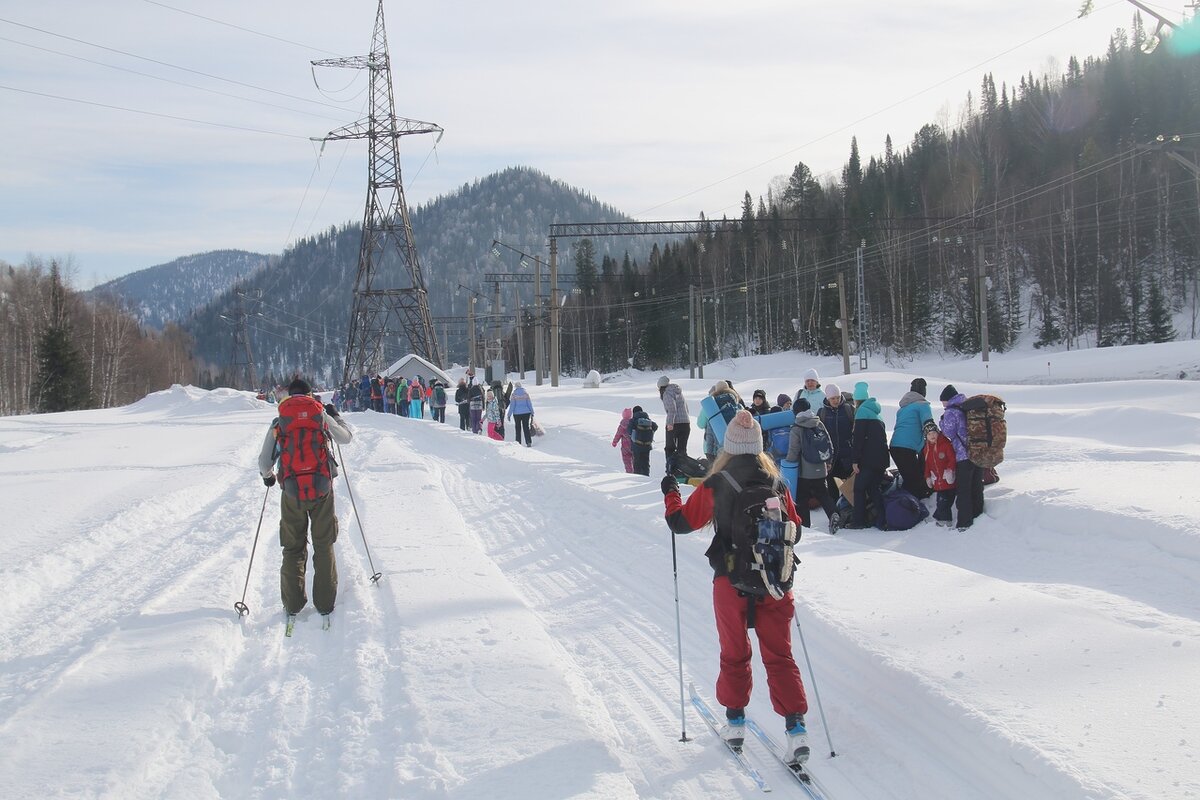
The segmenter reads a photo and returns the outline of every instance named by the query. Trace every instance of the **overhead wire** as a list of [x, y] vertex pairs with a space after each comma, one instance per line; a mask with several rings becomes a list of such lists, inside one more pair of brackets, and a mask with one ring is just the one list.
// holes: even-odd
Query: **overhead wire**
[[304, 49], [341, 57], [341, 54], [330, 51], [314, 46], [298, 42], [249, 28], [166, 4], [157, 0], [144, 0], [146, 3], [183, 14], [194, 17], [279, 42], [296, 46]]

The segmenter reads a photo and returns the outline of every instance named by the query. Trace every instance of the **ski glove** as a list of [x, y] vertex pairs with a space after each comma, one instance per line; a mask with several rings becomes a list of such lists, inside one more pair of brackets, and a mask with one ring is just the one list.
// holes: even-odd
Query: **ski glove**
[[676, 478], [672, 475], [666, 475], [662, 480], [660, 485], [664, 497], [672, 493], [678, 493], [678, 484]]
[[265, 486], [269, 488], [274, 486], [276, 483], [276, 477], [273, 473], [263, 477], [263, 482]]
[[340, 416], [338, 411], [336, 407], [331, 404], [325, 404], [324, 409], [327, 414], [331, 416], [336, 417]]

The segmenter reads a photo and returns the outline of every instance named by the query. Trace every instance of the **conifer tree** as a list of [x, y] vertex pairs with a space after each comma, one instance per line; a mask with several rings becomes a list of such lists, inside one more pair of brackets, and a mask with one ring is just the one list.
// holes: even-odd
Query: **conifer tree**
[[38, 349], [39, 370], [38, 377], [38, 410], [44, 412], [55, 412], [81, 409], [89, 406], [88, 375], [78, 349], [71, 338], [67, 310], [67, 295], [57, 263], [51, 262], [51, 321], [40, 338]]
[[1177, 335], [1172, 323], [1170, 309], [1167, 304], [1157, 281], [1152, 281], [1150, 287], [1147, 313], [1148, 321], [1146, 336], [1149, 342], [1158, 343], [1173, 341]]

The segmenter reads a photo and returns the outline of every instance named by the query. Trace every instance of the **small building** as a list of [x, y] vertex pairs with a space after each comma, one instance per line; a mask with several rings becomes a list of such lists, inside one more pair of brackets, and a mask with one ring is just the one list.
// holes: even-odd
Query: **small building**
[[448, 374], [425, 359], [415, 354], [408, 354], [397, 361], [381, 373], [386, 378], [394, 378], [403, 377], [410, 381], [419, 376], [423, 378], [427, 386], [434, 380], [437, 380], [447, 386], [452, 386], [453, 382]]

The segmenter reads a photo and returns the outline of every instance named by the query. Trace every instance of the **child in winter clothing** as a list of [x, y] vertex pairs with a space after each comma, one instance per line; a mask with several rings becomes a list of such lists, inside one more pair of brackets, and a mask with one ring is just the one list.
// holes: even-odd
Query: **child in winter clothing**
[[787, 456], [786, 460], [798, 464], [797, 489], [796, 502], [804, 527], [811, 527], [811, 513], [808, 502], [811, 497], [817, 499], [827, 516], [831, 521], [836, 510], [835, 504], [827, 489], [825, 481], [829, 471], [829, 462], [811, 462], [803, 457], [804, 451], [803, 442], [809, 431], [820, 429], [827, 441], [828, 435], [823, 424], [810, 407], [807, 399], [799, 398], [792, 407], [796, 410], [795, 420], [791, 428]]
[[612, 442], [613, 447], [620, 445], [623, 462], [626, 473], [634, 473], [633, 455], [629, 424], [632, 417], [632, 408], [625, 408], [622, 413], [622, 418], [614, 435]]
[[492, 390], [488, 390], [486, 396], [485, 412], [487, 423], [487, 435], [492, 439], [499, 440], [503, 440], [503, 436], [498, 433], [497, 428], [502, 418], [500, 411], [499, 402]]
[[792, 653], [790, 629], [794, 613], [793, 592], [787, 591], [781, 598], [744, 596], [731, 584], [728, 555], [733, 549], [733, 515], [738, 503], [738, 492], [731, 487], [730, 481], [743, 487], [755, 482], [782, 488], [784, 518], [794, 523], [800, 522], [794, 503], [772, 460], [762, 452], [762, 429], [747, 410], [739, 410], [727, 429], [723, 448], [707, 478], [683, 501], [673, 475], [662, 480], [666, 520], [672, 533], [683, 534], [713, 525], [714, 534], [706, 555], [714, 572], [712, 590], [720, 653], [715, 699], [726, 708], [727, 725], [720, 734], [732, 745], [741, 745], [746, 726], [745, 707], [750, 701], [752, 684], [751, 649], [748, 628], [751, 611], [774, 711], [784, 717], [787, 733], [783, 757], [787, 762], [803, 763], [810, 755], [803, 715], [809, 710], [803, 683]]
[[[634, 406], [628, 428], [631, 439], [634, 473], [649, 476], [649, 458], [653, 445], [653, 436], [658, 427], [650, 418], [641, 406]], [[646, 420], [639, 429], [639, 420]]]
[[936, 423], [931, 419], [924, 423], [925, 440], [924, 457], [924, 472], [926, 485], [936, 493], [936, 509], [933, 515], [935, 520], [948, 526], [952, 520], [952, 509], [956, 494], [956, 467], [957, 461], [953, 445], [947, 437], [939, 431]]

